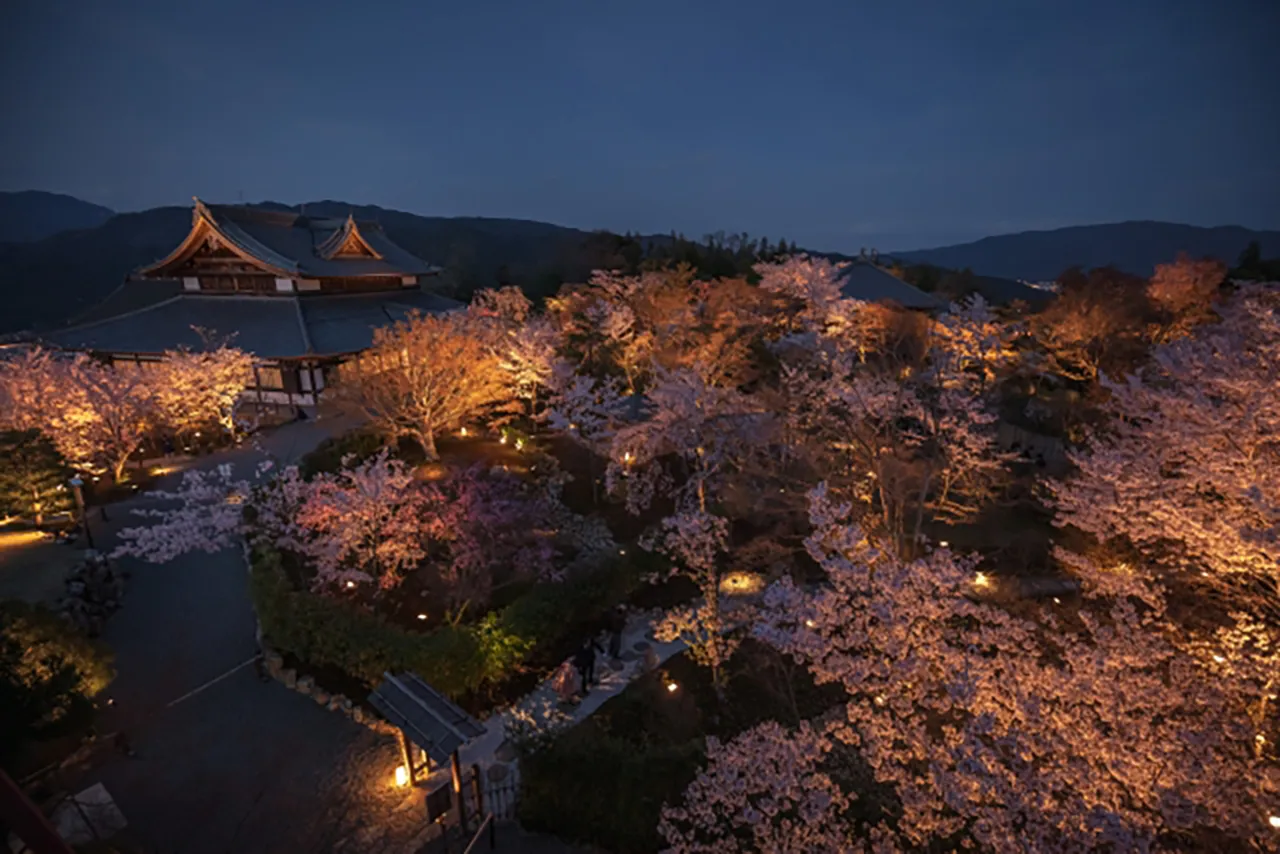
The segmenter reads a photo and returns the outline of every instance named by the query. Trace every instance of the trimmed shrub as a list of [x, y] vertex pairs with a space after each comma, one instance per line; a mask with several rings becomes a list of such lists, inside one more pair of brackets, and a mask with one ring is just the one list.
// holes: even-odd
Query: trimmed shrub
[[326, 439], [299, 461], [298, 466], [301, 475], [307, 480], [320, 473], [334, 473], [342, 468], [342, 459], [348, 455], [354, 455], [356, 464], [375, 455], [384, 447], [385, 443], [381, 436], [365, 431], [357, 430], [339, 436]]
[[594, 630], [608, 610], [640, 582], [640, 571], [631, 563], [611, 565], [583, 578], [561, 584], [539, 584], [505, 608], [474, 623], [444, 625], [429, 633], [409, 632], [377, 615], [356, 610], [341, 602], [291, 585], [278, 552], [259, 548], [252, 557], [251, 592], [263, 631], [276, 649], [318, 666], [333, 666], [369, 685], [377, 683], [386, 670], [411, 670], [454, 699], [489, 688], [519, 673], [534, 660], [555, 661], [567, 643], [576, 644], [584, 633]]

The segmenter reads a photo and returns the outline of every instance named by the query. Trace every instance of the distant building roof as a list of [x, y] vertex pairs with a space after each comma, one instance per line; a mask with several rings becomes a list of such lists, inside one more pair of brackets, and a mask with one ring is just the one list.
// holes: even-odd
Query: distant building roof
[[193, 208], [191, 230], [181, 244], [167, 256], [138, 270], [138, 275], [149, 278], [168, 278], [212, 237], [246, 260], [277, 276], [303, 278], [429, 275], [440, 273], [440, 268], [416, 257], [392, 242], [377, 223], [347, 219], [315, 218], [297, 212], [268, 210], [249, 206], [207, 205], [197, 199]]
[[455, 310], [461, 304], [415, 287], [396, 292], [351, 295], [251, 296], [181, 293], [105, 319], [40, 334], [41, 341], [63, 349], [119, 353], [156, 354], [180, 348], [199, 350], [205, 345], [200, 330], [206, 330], [216, 343], [229, 338], [229, 343], [265, 359], [341, 355], [369, 348], [376, 328], [404, 319], [414, 312], [429, 313]]
[[369, 697], [369, 703], [391, 723], [402, 730], [410, 741], [422, 748], [433, 761], [439, 763], [447, 762], [454, 751], [471, 739], [485, 733], [484, 728], [464, 711], [426, 683], [414, 673], [406, 672], [398, 674], [384, 673], [384, 680]]
[[866, 261], [856, 260], [849, 263], [840, 289], [845, 297], [870, 302], [894, 302], [906, 308], [931, 310], [945, 308], [946, 302], [909, 284], [881, 267]]
[[1033, 287], [1016, 280], [984, 275], [974, 275], [974, 290], [981, 294], [985, 300], [994, 305], [1006, 305], [1017, 300], [1025, 301], [1032, 309], [1041, 308], [1054, 298], [1053, 292]]

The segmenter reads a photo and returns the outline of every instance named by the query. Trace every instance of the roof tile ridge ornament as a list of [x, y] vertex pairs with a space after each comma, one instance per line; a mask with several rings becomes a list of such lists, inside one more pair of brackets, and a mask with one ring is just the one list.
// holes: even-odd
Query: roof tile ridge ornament
[[204, 202], [197, 196], [192, 195], [193, 202], [192, 217], [194, 226], [202, 218], [206, 219], [214, 224], [215, 220], [212, 213]]

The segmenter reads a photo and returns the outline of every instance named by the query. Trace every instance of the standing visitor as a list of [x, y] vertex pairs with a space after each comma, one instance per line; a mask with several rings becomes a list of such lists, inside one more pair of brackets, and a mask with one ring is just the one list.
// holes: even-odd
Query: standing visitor
[[576, 655], [574, 662], [581, 678], [582, 693], [586, 694], [594, 680], [594, 670], [597, 651], [602, 651], [594, 638], [588, 638]]
[[557, 670], [553, 678], [552, 685], [561, 702], [568, 703], [572, 702], [579, 689], [579, 677], [572, 660], [565, 660]]

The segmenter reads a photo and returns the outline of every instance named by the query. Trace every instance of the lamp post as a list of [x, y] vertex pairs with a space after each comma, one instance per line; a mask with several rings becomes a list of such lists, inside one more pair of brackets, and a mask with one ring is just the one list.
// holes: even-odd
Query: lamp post
[[87, 515], [86, 505], [82, 490], [84, 483], [80, 476], [75, 476], [69, 482], [70, 486], [72, 487], [79, 514], [81, 519], [88, 548], [92, 550], [95, 548]]

